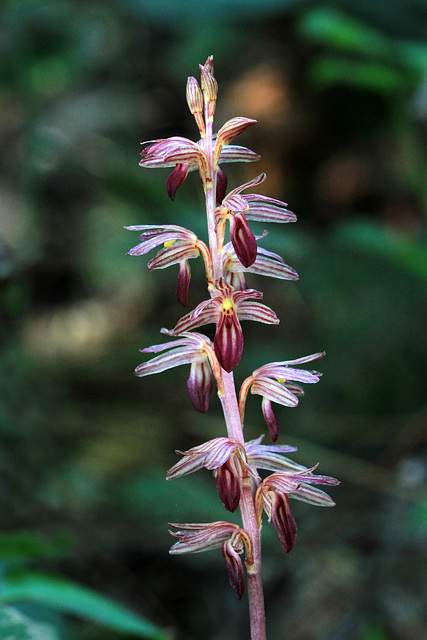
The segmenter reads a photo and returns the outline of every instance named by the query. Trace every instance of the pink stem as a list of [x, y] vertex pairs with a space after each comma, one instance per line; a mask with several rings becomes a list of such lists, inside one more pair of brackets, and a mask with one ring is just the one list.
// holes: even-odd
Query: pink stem
[[[261, 545], [261, 528], [258, 527], [249, 475], [242, 478], [241, 496], [239, 505], [241, 513], [243, 527], [250, 536], [253, 545], [254, 561], [252, 566], [247, 565], [248, 594], [250, 614], [251, 640], [265, 640], [266, 636], [264, 600], [262, 576]], [[234, 381], [233, 373], [227, 373], [223, 370], [224, 395], [220, 396], [227, 427], [228, 437], [240, 443], [244, 442], [243, 430], [240, 417]]]
[[[249, 475], [242, 477], [240, 508], [243, 526], [252, 540], [254, 560], [253, 564], [247, 566], [248, 593], [250, 616], [251, 640], [265, 640], [266, 636], [261, 556], [261, 530], [258, 526]], [[223, 275], [223, 268], [222, 257], [218, 252], [218, 241], [215, 222], [216, 194], [216, 173], [213, 169], [212, 117], [208, 117], [208, 108], [205, 112], [206, 134], [204, 141], [204, 148], [208, 161], [209, 169], [205, 191], [209, 246], [212, 258], [214, 283], [218, 281]], [[243, 429], [240, 417], [233, 373], [228, 373], [223, 370], [224, 393], [220, 397], [227, 428], [228, 437], [242, 444], [244, 443]]]

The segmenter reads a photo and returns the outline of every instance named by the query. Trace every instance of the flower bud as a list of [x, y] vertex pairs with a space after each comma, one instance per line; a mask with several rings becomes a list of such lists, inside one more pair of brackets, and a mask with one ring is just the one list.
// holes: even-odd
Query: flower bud
[[191, 114], [199, 113], [203, 113], [203, 95], [196, 78], [192, 77], [188, 77], [186, 89], [186, 95], [187, 101]]
[[210, 102], [215, 102], [217, 98], [218, 90], [218, 85], [216, 80], [214, 77], [206, 67], [200, 65], [201, 75], [201, 86], [203, 91], [205, 95], [205, 99]]

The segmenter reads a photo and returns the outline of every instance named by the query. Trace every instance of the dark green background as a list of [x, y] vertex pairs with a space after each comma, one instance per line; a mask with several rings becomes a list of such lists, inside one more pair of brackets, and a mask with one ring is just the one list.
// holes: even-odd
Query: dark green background
[[[227, 518], [208, 472], [166, 484], [165, 472], [177, 460], [174, 449], [185, 449], [225, 433], [219, 405], [213, 396], [209, 414], [196, 414], [186, 399], [186, 368], [140, 380], [132, 372], [143, 359], [137, 349], [162, 341], [160, 326], [172, 327], [182, 313], [174, 295], [177, 269], [147, 273], [145, 259], [125, 256], [138, 237], [123, 230], [123, 225], [172, 223], [187, 226], [205, 238], [203, 203], [199, 179], [192, 173], [171, 204], [163, 187], [168, 172], [139, 169], [139, 142], [177, 134], [195, 139], [198, 132], [185, 104], [185, 81], [213, 53], [219, 88], [216, 128], [235, 115], [259, 120], [239, 141], [263, 155], [259, 164], [226, 167], [230, 189], [264, 171], [269, 175], [262, 192], [286, 200], [299, 219], [297, 225], [271, 225], [263, 246], [279, 253], [301, 274], [297, 283], [248, 277], [248, 286], [264, 290], [264, 299], [282, 318], [278, 328], [244, 322], [246, 348], [235, 378], [238, 384], [256, 367], [271, 360], [290, 359], [325, 349], [328, 355], [317, 365], [325, 373], [319, 385], [309, 388], [297, 409], [277, 408], [282, 442], [299, 446], [295, 459], [308, 466], [320, 461], [319, 473], [337, 476], [343, 483], [330, 491], [338, 505], [331, 511], [293, 502], [299, 533], [296, 548], [285, 558], [271, 524], [264, 527], [265, 587], [269, 638], [276, 640], [417, 640], [425, 634], [426, 435], [427, 275], [425, 219], [427, 208], [427, 3], [422, 0], [316, 2], [231, 0], [73, 1], [5, 0], [0, 17], [0, 339], [0, 551], [6, 595], [10, 581], [36, 573], [93, 589], [157, 624], [176, 640], [247, 640], [247, 601], [238, 602], [228, 584], [221, 552], [176, 558], [168, 555], [167, 521], [193, 522]], [[116, 640], [123, 637], [105, 612], [102, 625], [91, 623], [77, 591], [72, 617], [64, 616], [69, 597], [52, 583], [50, 601], [39, 597], [43, 588], [6, 600], [26, 615], [28, 633], [43, 621], [58, 638], [70, 640]], [[258, 397], [249, 397], [245, 427], [249, 439], [266, 431]], [[189, 310], [205, 297], [203, 266], [194, 262]]]

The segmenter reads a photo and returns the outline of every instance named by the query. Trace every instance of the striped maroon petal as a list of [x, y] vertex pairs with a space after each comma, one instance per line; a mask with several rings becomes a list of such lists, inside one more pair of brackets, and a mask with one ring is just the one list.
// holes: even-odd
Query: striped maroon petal
[[213, 385], [213, 377], [212, 372], [206, 357], [203, 362], [192, 362], [190, 369], [190, 374], [187, 383], [187, 392], [191, 403], [196, 410], [202, 413], [206, 413], [209, 407], [209, 400]]
[[279, 435], [279, 431], [278, 422], [275, 414], [272, 408], [271, 401], [264, 397], [262, 399], [262, 411], [267, 424], [270, 436], [273, 442], [277, 440]]
[[187, 259], [180, 262], [178, 278], [177, 285], [177, 297], [180, 304], [185, 307], [188, 301], [188, 294], [191, 277], [191, 270]]
[[280, 542], [286, 553], [289, 553], [295, 545], [297, 531], [297, 527], [289, 505], [288, 497], [284, 494], [273, 492], [269, 492], [269, 498], [271, 501], [271, 519], [278, 533]]
[[245, 268], [249, 267], [255, 262], [257, 255], [257, 245], [255, 237], [251, 231], [244, 215], [241, 211], [229, 216], [230, 226], [230, 233], [231, 241], [237, 256], [240, 261]]
[[227, 178], [225, 174], [218, 165], [217, 173], [216, 192], [216, 202], [221, 203], [225, 196], [227, 185]]
[[225, 559], [230, 583], [238, 598], [241, 599], [245, 590], [245, 581], [242, 561], [238, 552], [233, 547], [231, 541], [227, 541], [222, 544], [222, 553]]
[[243, 350], [243, 335], [234, 305], [230, 299], [226, 298], [223, 303], [221, 316], [217, 328], [214, 340], [214, 345], [215, 353], [220, 364], [225, 371], [230, 372], [236, 368], [241, 358]]
[[231, 454], [227, 461], [222, 465], [216, 469], [215, 473], [216, 479], [216, 483], [218, 494], [224, 506], [228, 511], [233, 512], [237, 509], [240, 499], [240, 466], [238, 460], [236, 460], [236, 455]]
[[166, 181], [166, 187], [169, 198], [173, 201], [175, 198], [176, 193], [178, 189], [186, 179], [188, 172], [188, 164], [182, 163], [177, 163], [175, 168], [173, 171], [168, 177]]

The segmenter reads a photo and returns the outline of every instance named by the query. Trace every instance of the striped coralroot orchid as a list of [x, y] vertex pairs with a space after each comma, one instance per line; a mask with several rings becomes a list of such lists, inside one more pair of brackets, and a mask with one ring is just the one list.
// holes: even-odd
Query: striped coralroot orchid
[[[167, 479], [171, 480], [205, 469], [213, 474], [218, 494], [226, 510], [240, 512], [241, 525], [223, 521], [193, 524], [171, 524], [171, 534], [179, 540], [170, 549], [171, 554], [197, 553], [221, 548], [231, 585], [239, 598], [248, 590], [251, 640], [266, 640], [261, 558], [261, 533], [263, 512], [276, 529], [283, 549], [288, 552], [294, 547], [297, 529], [289, 504], [290, 497], [317, 506], [333, 506], [333, 500], [315, 485], [337, 485], [335, 478], [313, 474], [316, 467], [306, 468], [286, 456], [296, 448], [282, 444], [263, 444], [263, 436], [246, 441], [242, 430], [248, 392], [262, 397], [262, 409], [273, 443], [278, 439], [278, 424], [271, 402], [294, 408], [303, 392], [299, 383], [317, 383], [322, 374], [294, 367], [317, 359], [325, 354], [320, 353], [297, 359], [266, 364], [255, 370], [242, 384], [238, 396], [234, 380], [234, 371], [242, 358], [244, 342], [241, 320], [248, 320], [274, 325], [280, 322], [272, 308], [261, 303], [262, 292], [246, 287], [246, 278], [253, 273], [284, 280], [298, 280], [298, 275], [280, 256], [257, 245], [268, 233], [257, 236], [250, 230], [249, 222], [278, 223], [296, 222], [296, 218], [284, 202], [260, 194], [242, 193], [261, 184], [266, 178], [264, 173], [227, 193], [227, 178], [221, 166], [231, 162], [252, 162], [260, 159], [259, 155], [247, 148], [234, 144], [234, 139], [256, 123], [253, 119], [241, 117], [231, 118], [214, 134], [213, 126], [218, 90], [211, 56], [200, 66], [201, 84], [193, 77], [188, 78], [186, 93], [187, 103], [196, 123], [200, 137], [197, 142], [178, 136], [144, 143], [140, 167], [172, 169], [166, 181], [166, 191], [172, 201], [189, 172], [198, 171], [205, 196], [208, 243], [203, 242], [192, 231], [177, 225], [133, 225], [125, 228], [140, 233], [139, 242], [128, 254], [139, 257], [157, 248], [157, 253], [148, 263], [148, 269], [162, 269], [176, 264], [179, 268], [177, 290], [178, 302], [186, 306], [191, 275], [189, 261], [201, 256], [206, 272], [207, 298], [178, 320], [173, 329], [160, 331], [170, 340], [141, 350], [154, 356], [136, 367], [135, 374], [141, 378], [183, 365], [190, 365], [187, 389], [189, 399], [196, 410], [203, 413], [208, 410], [212, 390], [215, 385], [224, 416], [226, 435], [209, 440], [186, 451], [176, 451], [182, 458], [168, 470]], [[209, 324], [215, 324], [214, 340], [194, 330]], [[263, 479], [257, 470], [272, 472]]]
[[170, 551], [171, 554], [196, 553], [220, 547], [226, 563], [230, 584], [240, 600], [245, 590], [244, 568], [239, 555], [245, 550], [245, 563], [248, 571], [254, 564], [254, 558], [251, 538], [245, 530], [235, 524], [224, 521], [218, 521], [212, 523], [190, 524], [169, 524], [178, 531], [170, 531], [171, 535], [178, 538], [178, 542], [173, 545]]
[[217, 284], [216, 290], [212, 294], [211, 298], [201, 303], [190, 313], [180, 319], [173, 330], [174, 333], [179, 333], [212, 323], [216, 323], [216, 331], [214, 341], [215, 352], [220, 364], [225, 371], [230, 372], [236, 368], [240, 360], [243, 349], [243, 335], [239, 320], [252, 320], [268, 324], [278, 324], [279, 320], [274, 312], [267, 306], [249, 300], [258, 300], [262, 297], [262, 293], [254, 290], [236, 290], [222, 279]]
[[271, 405], [271, 401], [289, 407], [295, 407], [299, 401], [297, 396], [304, 395], [303, 388], [293, 382], [314, 383], [318, 382], [322, 374], [316, 371], [309, 371], [288, 367], [292, 364], [302, 364], [322, 357], [325, 352], [321, 352], [291, 361], [276, 362], [265, 365], [255, 370], [242, 384], [239, 395], [239, 404], [240, 416], [243, 424], [246, 398], [249, 390], [254, 394], [262, 396], [262, 409], [272, 440], [276, 441], [279, 435], [277, 419]]

